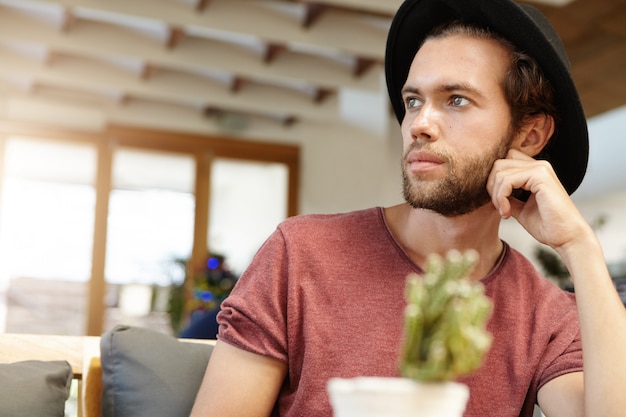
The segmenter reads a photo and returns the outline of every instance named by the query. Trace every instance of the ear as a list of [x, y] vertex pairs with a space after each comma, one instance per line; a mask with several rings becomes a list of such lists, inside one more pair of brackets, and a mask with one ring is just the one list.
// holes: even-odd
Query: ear
[[542, 149], [546, 146], [554, 132], [555, 126], [554, 119], [552, 116], [544, 114], [538, 114], [528, 119], [522, 126], [516, 137], [515, 147], [522, 152], [529, 156], [533, 157], [540, 153]]

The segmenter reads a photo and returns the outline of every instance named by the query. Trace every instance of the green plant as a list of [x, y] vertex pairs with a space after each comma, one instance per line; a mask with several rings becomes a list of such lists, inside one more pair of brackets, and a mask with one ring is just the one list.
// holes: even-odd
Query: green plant
[[188, 260], [181, 258], [175, 258], [168, 264], [173, 269], [170, 271], [171, 277], [171, 282], [168, 301], [167, 310], [170, 320], [170, 324], [175, 334], [178, 334], [184, 325], [185, 290], [185, 279], [184, 277], [186, 273]]
[[[561, 288], [573, 291], [573, 288], [570, 275], [568, 270], [558, 254], [552, 249], [544, 245], [536, 246], [533, 254], [535, 258], [540, 265], [545, 277], [552, 280]], [[608, 219], [607, 215], [601, 214], [590, 222], [591, 228], [597, 232], [607, 223]]]
[[484, 293], [484, 286], [478, 282], [472, 282], [467, 278], [479, 257], [476, 251], [463, 252], [451, 251], [444, 257], [432, 254], [427, 260], [425, 271], [422, 277], [412, 274], [407, 277], [406, 306], [403, 348], [400, 361], [400, 373], [405, 377], [421, 381], [447, 381], [472, 373], [480, 366], [491, 344], [492, 338], [485, 328], [492, 309], [492, 303]]
[[571, 284], [569, 271], [559, 256], [551, 249], [541, 246], [537, 246], [534, 251], [534, 255], [541, 266], [546, 277], [553, 280], [560, 288], [566, 288]]
[[170, 296], [168, 302], [168, 311], [172, 329], [177, 334], [187, 326], [194, 315], [201, 315], [206, 312], [218, 308], [223, 300], [229, 295], [238, 277], [226, 267], [224, 255], [209, 253], [200, 265], [192, 269], [188, 259], [173, 259], [172, 264], [176, 266], [178, 271], [182, 269], [184, 280], [172, 281], [170, 288]]

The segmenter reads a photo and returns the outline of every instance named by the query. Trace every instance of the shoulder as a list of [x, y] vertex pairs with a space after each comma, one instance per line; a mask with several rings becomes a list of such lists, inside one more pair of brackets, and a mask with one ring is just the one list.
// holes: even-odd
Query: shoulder
[[496, 297], [511, 300], [537, 308], [541, 306], [548, 306], [553, 311], [561, 309], [566, 310], [575, 310], [575, 298], [573, 294], [562, 289], [552, 281], [539, 272], [531, 261], [518, 251], [505, 244], [505, 252], [497, 266], [485, 280], [485, 287]]
[[341, 253], [345, 254], [368, 250], [392, 243], [392, 239], [386, 226], [381, 208], [369, 208], [364, 210], [335, 214], [312, 214], [293, 217], [286, 220], [280, 224], [273, 238], [278, 239], [293, 256], [297, 253], [307, 253], [310, 258], [314, 253], [318, 252], [326, 254], [330, 251], [336, 254]]
[[365, 229], [372, 228], [379, 228], [384, 225], [382, 210], [377, 207], [344, 213], [328, 214], [310, 214], [295, 216], [287, 219], [278, 226], [279, 230], [286, 234], [296, 233], [301, 234], [306, 232], [315, 234], [321, 232], [326, 233], [331, 230]]
[[542, 289], [548, 289], [553, 288], [559, 290], [561, 289], [548, 279], [544, 277], [542, 273], [538, 271], [534, 264], [524, 255], [504, 242], [504, 248], [503, 253], [498, 263], [489, 275], [485, 280], [486, 282], [506, 280], [509, 286], [513, 286], [513, 283], [519, 281], [518, 284], [531, 289], [538, 289], [534, 286], [546, 287]]

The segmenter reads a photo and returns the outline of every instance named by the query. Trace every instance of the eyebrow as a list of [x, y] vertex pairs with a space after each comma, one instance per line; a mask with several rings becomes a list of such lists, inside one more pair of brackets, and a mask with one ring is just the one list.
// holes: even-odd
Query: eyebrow
[[[462, 92], [468, 92], [472, 94], [477, 96], [484, 97], [483, 93], [471, 85], [466, 83], [453, 83], [449, 84], [443, 84], [437, 87], [435, 90], [436, 93], [449, 92], [453, 92], [457, 91]], [[400, 92], [403, 97], [406, 94], [420, 94], [420, 89], [416, 87], [405, 85]]]

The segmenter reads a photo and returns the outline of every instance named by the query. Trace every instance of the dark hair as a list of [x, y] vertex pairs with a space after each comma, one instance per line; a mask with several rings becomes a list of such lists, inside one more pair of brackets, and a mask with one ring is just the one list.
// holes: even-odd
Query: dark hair
[[557, 121], [557, 111], [554, 102], [554, 89], [534, 58], [521, 51], [507, 39], [486, 27], [458, 20], [437, 27], [426, 36], [424, 42], [429, 39], [446, 37], [454, 35], [463, 35], [476, 38], [494, 40], [501, 44], [510, 54], [511, 60], [509, 69], [501, 82], [507, 102], [509, 105], [512, 122], [512, 130], [517, 131], [529, 117], [539, 114], [544, 114], [552, 116]]

